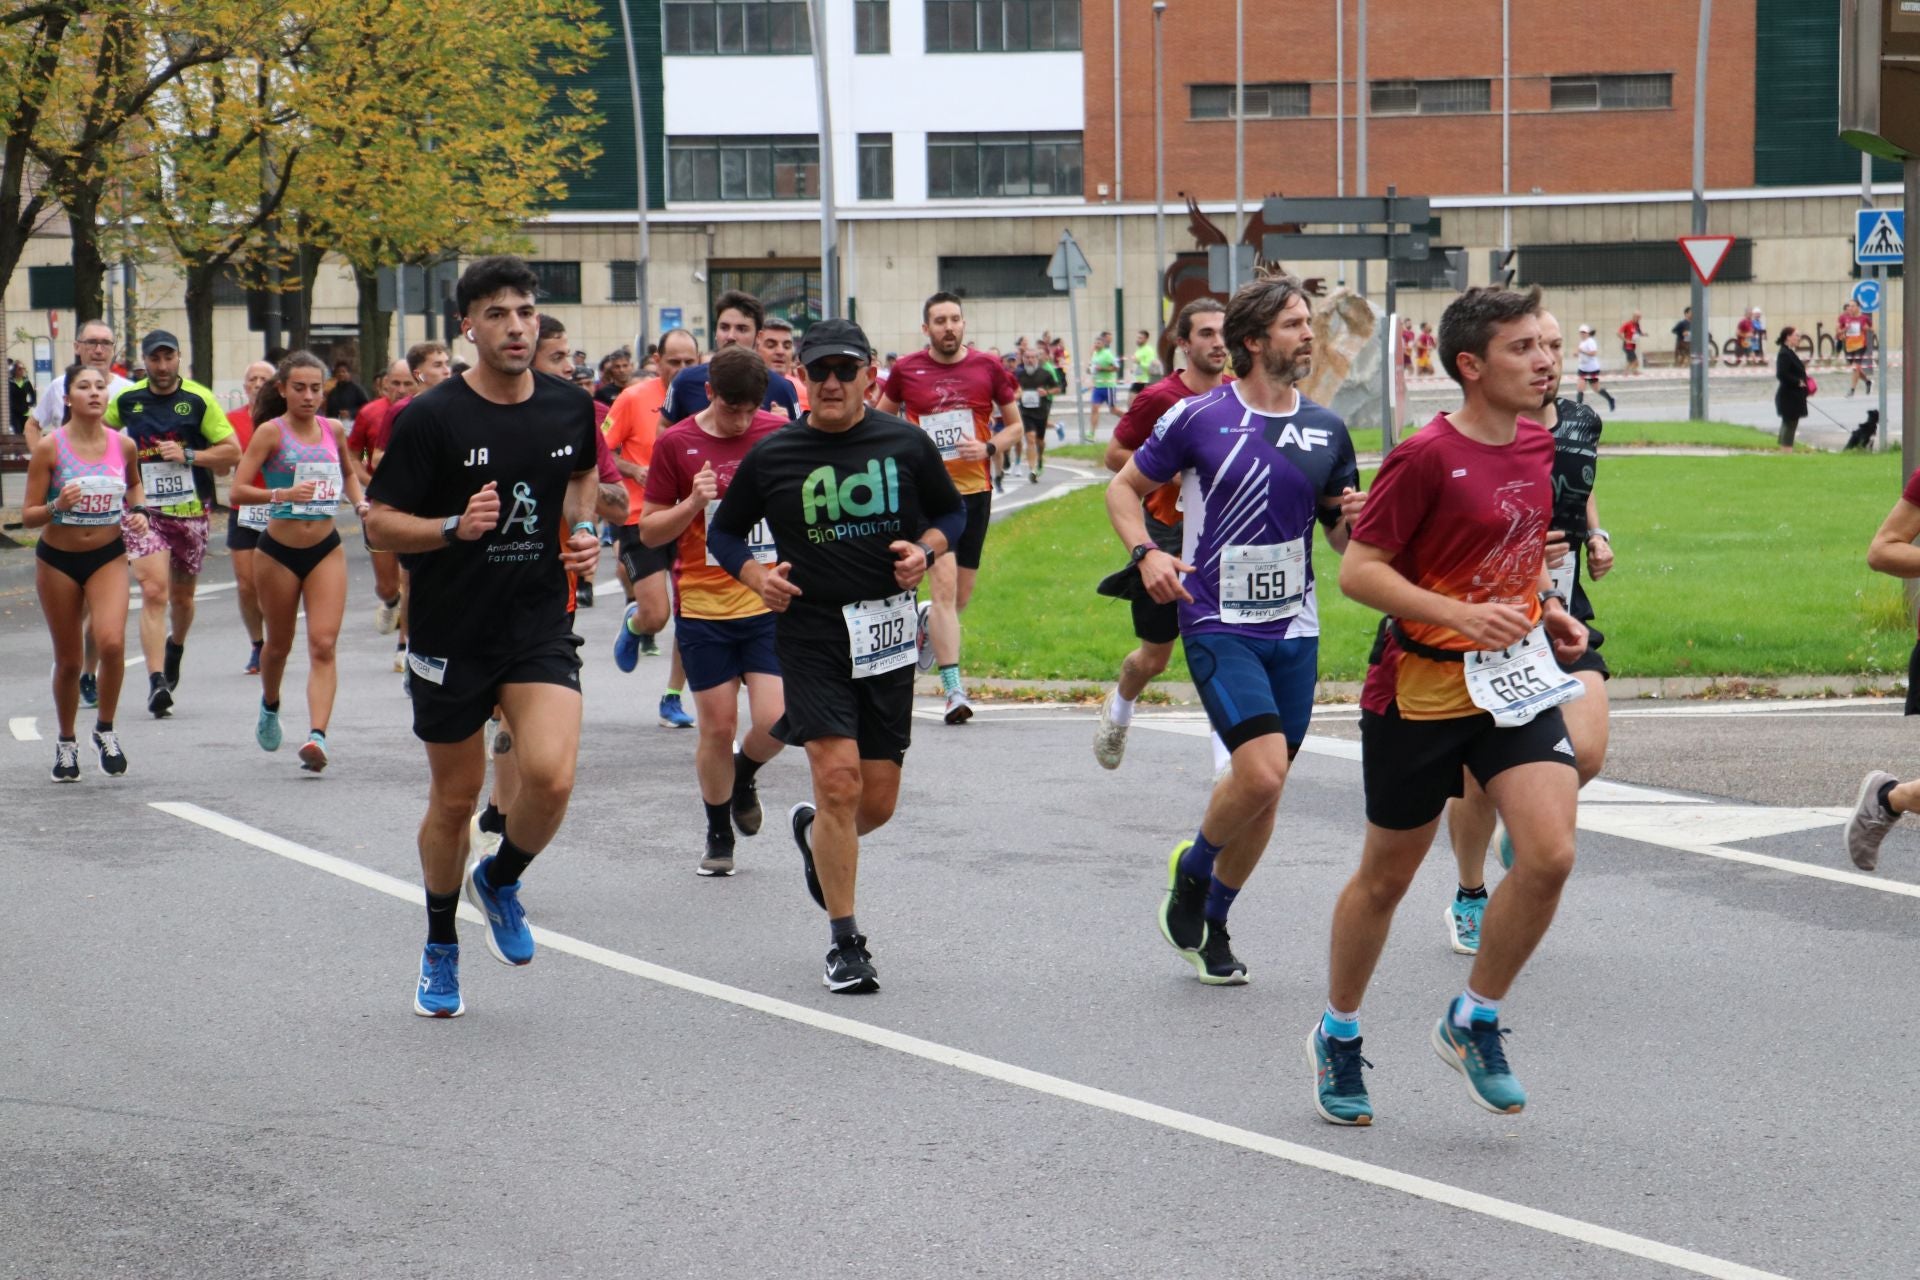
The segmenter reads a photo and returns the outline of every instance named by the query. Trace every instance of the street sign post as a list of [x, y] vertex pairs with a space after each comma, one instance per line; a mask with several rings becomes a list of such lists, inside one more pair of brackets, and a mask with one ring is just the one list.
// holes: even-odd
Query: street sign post
[[[1678, 236], [1678, 241], [1703, 287], [1711, 285], [1718, 271], [1724, 264], [1736, 238], [1729, 236], [1702, 235]], [[1706, 325], [1696, 312], [1695, 323], [1704, 334]]]
[[[1381, 332], [1381, 406], [1384, 450], [1391, 451], [1397, 440], [1393, 384], [1395, 370], [1393, 326], [1397, 289], [1393, 262], [1425, 261], [1429, 255], [1430, 200], [1425, 197], [1399, 197], [1391, 185], [1385, 197], [1292, 198], [1275, 196], [1263, 201], [1262, 216], [1267, 225], [1330, 223], [1358, 228], [1354, 232], [1335, 234], [1269, 234], [1263, 238], [1262, 253], [1270, 260], [1297, 259], [1338, 261], [1353, 260], [1362, 264], [1371, 259], [1386, 259], [1386, 295]], [[1459, 261], [1449, 258], [1450, 270], [1464, 275], [1464, 255]], [[1364, 229], [1373, 224], [1384, 224], [1378, 231]]]
[[1880, 280], [1868, 278], [1857, 282], [1851, 293], [1851, 299], [1864, 312], [1871, 313], [1876, 312], [1881, 308], [1883, 301], [1883, 292]]
[[1069, 229], [1063, 229], [1056, 251], [1048, 263], [1047, 273], [1055, 290], [1066, 292], [1069, 310], [1069, 332], [1072, 348], [1069, 354], [1077, 416], [1077, 439], [1082, 443], [1090, 443], [1079, 372], [1083, 354], [1079, 336], [1075, 290], [1086, 285], [1090, 278], [1090, 264]]
[[1855, 263], [1862, 266], [1883, 265], [1898, 265], [1904, 261], [1904, 210], [1887, 208], [1863, 208], [1856, 210]]
[[[663, 334], [671, 329], [681, 328], [684, 324], [682, 307], [661, 306], [660, 311], [660, 328], [659, 332]], [[644, 353], [635, 353], [639, 355]]]
[[1256, 256], [1254, 248], [1251, 244], [1228, 245], [1223, 243], [1207, 245], [1208, 275], [1208, 287], [1211, 292], [1229, 295], [1234, 291], [1236, 281], [1252, 281], [1254, 274]]

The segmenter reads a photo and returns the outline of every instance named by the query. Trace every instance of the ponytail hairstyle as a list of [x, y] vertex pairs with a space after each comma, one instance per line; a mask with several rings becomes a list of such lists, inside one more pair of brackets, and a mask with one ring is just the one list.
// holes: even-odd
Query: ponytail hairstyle
[[285, 414], [287, 407], [284, 391], [285, 382], [295, 368], [311, 368], [319, 371], [324, 379], [330, 371], [324, 361], [309, 351], [299, 350], [286, 355], [278, 364], [274, 378], [263, 384], [256, 394], [251, 408], [253, 421], [257, 427]]

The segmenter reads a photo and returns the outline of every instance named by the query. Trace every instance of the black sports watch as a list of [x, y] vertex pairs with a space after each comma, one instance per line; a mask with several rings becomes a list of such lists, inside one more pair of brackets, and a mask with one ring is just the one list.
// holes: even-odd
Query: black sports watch
[[1539, 593], [1538, 598], [1539, 602], [1543, 607], [1550, 600], [1558, 600], [1564, 609], [1568, 607], [1567, 597], [1557, 589], [1550, 589]]
[[923, 553], [926, 563], [929, 568], [937, 558], [938, 553], [926, 541], [920, 541], [915, 544]]
[[458, 540], [458, 530], [463, 517], [459, 515], [454, 515], [446, 518], [441, 527], [441, 535], [444, 544], [450, 545]]
[[1149, 542], [1140, 544], [1132, 548], [1130, 563], [1134, 565], [1141, 563], [1147, 554], [1158, 549], [1155, 545]]
[[990, 440], [986, 442], [986, 451], [989, 459], [994, 458], [998, 454], [997, 444]]

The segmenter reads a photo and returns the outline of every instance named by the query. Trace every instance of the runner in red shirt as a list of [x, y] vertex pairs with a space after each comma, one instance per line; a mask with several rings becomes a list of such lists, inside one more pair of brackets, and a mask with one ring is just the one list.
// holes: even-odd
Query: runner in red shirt
[[[895, 363], [877, 408], [885, 414], [901, 413], [932, 437], [966, 506], [967, 525], [951, 557], [939, 557], [928, 574], [930, 599], [920, 605], [920, 668], [926, 672], [937, 662], [946, 700], [945, 723], [962, 724], [973, 714], [960, 680], [961, 615], [971, 598], [991, 515], [991, 469], [993, 457], [1020, 442], [1022, 430], [1016, 381], [999, 359], [965, 346], [965, 319], [960, 299], [950, 292], [937, 292], [923, 306], [923, 331], [930, 341], [927, 349], [904, 356]], [[989, 431], [997, 409], [1003, 426], [997, 434]]]
[[[1180, 401], [1211, 390], [1232, 378], [1224, 334], [1225, 306], [1209, 296], [1186, 304], [1175, 321], [1175, 336], [1186, 366], [1137, 394], [1115, 428], [1104, 461], [1109, 470], [1118, 473], [1150, 436], [1159, 418]], [[1140, 644], [1123, 660], [1114, 692], [1104, 701], [1094, 741], [1095, 757], [1104, 768], [1115, 769], [1121, 762], [1136, 700], [1151, 681], [1164, 672], [1179, 634], [1177, 601], [1160, 604], [1147, 597], [1131, 601], [1133, 629]], [[1183, 522], [1180, 481], [1175, 479], [1153, 491], [1144, 504], [1148, 534], [1157, 547], [1178, 559], [1183, 553]]]
[[1434, 420], [1389, 453], [1371, 488], [1340, 569], [1342, 593], [1389, 616], [1388, 635], [1363, 687], [1361, 733], [1367, 828], [1360, 866], [1337, 902], [1332, 928], [1328, 1010], [1308, 1037], [1319, 1115], [1336, 1124], [1369, 1124], [1374, 1114], [1361, 1073], [1359, 1010], [1399, 902], [1429, 850], [1448, 798], [1460, 796], [1467, 768], [1490, 796], [1513, 837], [1514, 866], [1490, 899], [1469, 984], [1434, 1025], [1430, 1040], [1443, 1061], [1463, 1075], [1474, 1103], [1497, 1114], [1521, 1112], [1527, 1096], [1507, 1064], [1498, 1007], [1550, 924], [1573, 862], [1577, 788], [1575, 757], [1559, 707], [1583, 688], [1555, 663], [1580, 657], [1587, 633], [1550, 585], [1543, 555], [1553, 507], [1554, 437], [1522, 414], [1535, 411], [1553, 387], [1554, 360], [1542, 341], [1539, 294], [1478, 287], [1461, 294], [1443, 313], [1438, 344], [1443, 368], [1464, 390], [1464, 407]]
[[1625, 370], [1625, 375], [1636, 376], [1641, 372], [1638, 352], [1639, 338], [1646, 333], [1641, 323], [1641, 313], [1636, 311], [1620, 327], [1618, 331], [1623, 350]]
[[[376, 386], [379, 396], [361, 408], [354, 421], [348, 439], [349, 453], [365, 486], [389, 444], [392, 419], [399, 403], [410, 397], [417, 386], [412, 370], [404, 359], [394, 361]], [[400, 568], [396, 554], [379, 550], [369, 545], [367, 549], [374, 574], [377, 600], [376, 629], [382, 635], [394, 632], [399, 624], [402, 592]]]
[[[761, 597], [723, 569], [707, 549], [706, 525], [751, 447], [789, 424], [785, 415], [760, 410], [768, 384], [768, 365], [751, 349], [738, 344], [716, 353], [708, 365], [709, 406], [660, 435], [646, 483], [640, 533], [649, 546], [677, 548], [674, 580], [677, 603], [675, 630], [697, 714], [696, 774], [707, 821], [704, 853], [696, 871], [703, 876], [732, 876], [734, 869], [734, 827], [747, 836], [759, 833], [763, 820], [754, 776], [784, 745], [771, 732], [786, 708], [780, 668], [774, 649], [774, 617]], [[774, 564], [777, 551], [763, 523], [748, 540], [754, 559]], [[747, 691], [751, 725], [735, 747], [741, 686]]]

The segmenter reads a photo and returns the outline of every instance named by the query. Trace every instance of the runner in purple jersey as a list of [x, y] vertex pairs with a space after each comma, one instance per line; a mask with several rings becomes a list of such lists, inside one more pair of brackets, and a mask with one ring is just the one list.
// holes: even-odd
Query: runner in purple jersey
[[[1133, 556], [1148, 594], [1161, 603], [1177, 600], [1184, 653], [1213, 728], [1230, 754], [1231, 771], [1215, 788], [1198, 833], [1172, 850], [1160, 931], [1209, 985], [1243, 984], [1247, 970], [1228, 945], [1227, 912], [1264, 850], [1292, 757], [1306, 734], [1317, 676], [1317, 617], [1309, 551], [1316, 518], [1327, 524], [1329, 543], [1340, 552], [1360, 503], [1352, 447], [1341, 419], [1298, 393], [1297, 384], [1310, 373], [1313, 338], [1308, 301], [1297, 279], [1279, 276], [1243, 287], [1228, 305], [1224, 334], [1238, 381], [1176, 404], [1117, 475], [1107, 494], [1110, 520]], [[1183, 476], [1184, 563], [1153, 546], [1139, 504], [1155, 486]]]

